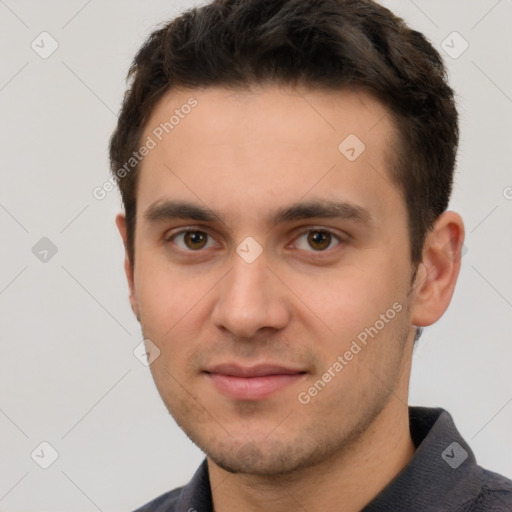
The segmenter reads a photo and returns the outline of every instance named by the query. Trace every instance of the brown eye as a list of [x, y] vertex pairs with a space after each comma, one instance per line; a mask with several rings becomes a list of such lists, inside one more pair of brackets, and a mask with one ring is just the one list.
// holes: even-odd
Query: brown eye
[[[305, 232], [299, 236], [295, 244], [299, 249], [311, 252], [327, 252], [330, 248], [341, 243], [341, 241], [339, 237], [328, 231], [320, 229], [314, 229]], [[333, 242], [338, 242], [334, 246]], [[301, 241], [305, 239], [305, 242]]]
[[194, 249], [199, 249], [203, 248], [206, 242], [207, 238], [207, 234], [197, 231], [191, 231], [185, 233], [184, 238], [185, 243], [189, 248]]
[[175, 234], [168, 239], [168, 242], [174, 243], [181, 249], [189, 252], [198, 251], [206, 247], [208, 243], [210, 238], [208, 234], [202, 231], [192, 230], [185, 230]]
[[320, 250], [322, 250], [329, 246], [331, 239], [331, 234], [327, 232], [323, 231], [311, 231], [308, 237], [308, 241], [313, 248]]

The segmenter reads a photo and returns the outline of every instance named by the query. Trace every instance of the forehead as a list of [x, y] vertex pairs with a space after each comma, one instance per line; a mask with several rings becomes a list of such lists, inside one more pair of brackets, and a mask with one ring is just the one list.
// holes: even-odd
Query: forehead
[[368, 93], [352, 91], [311, 91], [272, 86], [241, 91], [221, 88], [169, 91], [155, 107], [145, 128], [142, 141], [153, 140], [154, 146], [140, 164], [138, 204], [143, 208], [158, 201], [184, 197], [226, 210], [226, 217], [230, 206], [241, 208], [247, 216], [268, 209], [269, 205], [276, 206], [276, 202], [293, 203], [308, 195], [332, 197], [336, 191], [350, 201], [375, 208], [377, 216], [386, 201], [396, 201], [398, 191], [390, 179], [389, 167], [394, 145], [394, 128], [387, 108]]
[[[228, 143], [233, 146], [240, 142], [245, 143], [263, 141], [268, 144], [273, 141], [277, 144], [283, 142], [304, 144], [305, 139], [321, 139], [330, 144], [332, 136], [335, 140], [349, 130], [356, 132], [372, 147], [386, 131], [390, 136], [394, 130], [389, 110], [370, 93], [362, 90], [311, 90], [274, 85], [267, 85], [244, 90], [239, 89], [233, 90], [221, 87], [185, 90], [169, 90], [155, 106], [145, 128], [146, 136], [163, 129], [162, 137], [177, 148], [192, 137], [201, 138], [203, 144], [214, 142]], [[271, 135], [278, 130], [280, 136], [278, 140], [272, 139]], [[226, 141], [225, 134], [230, 135]], [[374, 131], [378, 124], [380, 128]]]

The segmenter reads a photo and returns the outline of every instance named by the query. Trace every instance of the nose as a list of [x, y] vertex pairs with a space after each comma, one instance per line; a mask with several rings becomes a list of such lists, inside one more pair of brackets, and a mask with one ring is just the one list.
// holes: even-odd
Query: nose
[[215, 304], [212, 314], [212, 321], [217, 328], [229, 331], [238, 338], [251, 339], [261, 328], [282, 329], [286, 326], [290, 318], [290, 292], [283, 283], [276, 275], [276, 271], [268, 267], [267, 261], [263, 254], [250, 264], [236, 253], [233, 257], [231, 270], [216, 288], [217, 295]]

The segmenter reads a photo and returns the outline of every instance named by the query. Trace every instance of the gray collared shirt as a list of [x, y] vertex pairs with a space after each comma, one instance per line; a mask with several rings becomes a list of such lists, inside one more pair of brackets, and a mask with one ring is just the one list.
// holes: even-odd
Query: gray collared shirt
[[[500, 475], [484, 469], [477, 465], [473, 452], [457, 430], [449, 413], [441, 409], [409, 407], [410, 429], [412, 439], [417, 449], [410, 463], [361, 511], [363, 512], [512, 512], [512, 481]], [[135, 512], [213, 512], [212, 501], [206, 458], [188, 484], [162, 495]]]

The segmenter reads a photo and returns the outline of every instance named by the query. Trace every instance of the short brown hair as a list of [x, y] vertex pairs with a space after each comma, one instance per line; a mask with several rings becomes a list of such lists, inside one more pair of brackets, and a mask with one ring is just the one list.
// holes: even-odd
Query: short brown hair
[[[446, 71], [439, 54], [421, 33], [407, 27], [403, 20], [372, 0], [215, 0], [210, 4], [189, 10], [152, 33], [136, 55], [128, 73], [130, 85], [125, 95], [117, 126], [110, 140], [110, 163], [114, 176], [140, 146], [142, 134], [152, 110], [165, 93], [174, 88], [201, 88], [212, 86], [239, 88], [268, 83], [300, 85], [329, 90], [362, 89], [375, 95], [389, 110], [399, 135], [391, 177], [401, 191], [407, 208], [412, 263], [420, 263], [426, 233], [431, 229], [436, 218], [446, 210], [450, 198], [459, 136], [458, 120], [453, 91], [447, 83]], [[136, 215], [137, 167], [118, 180], [126, 215], [129, 258], [134, 262], [134, 242]]]

